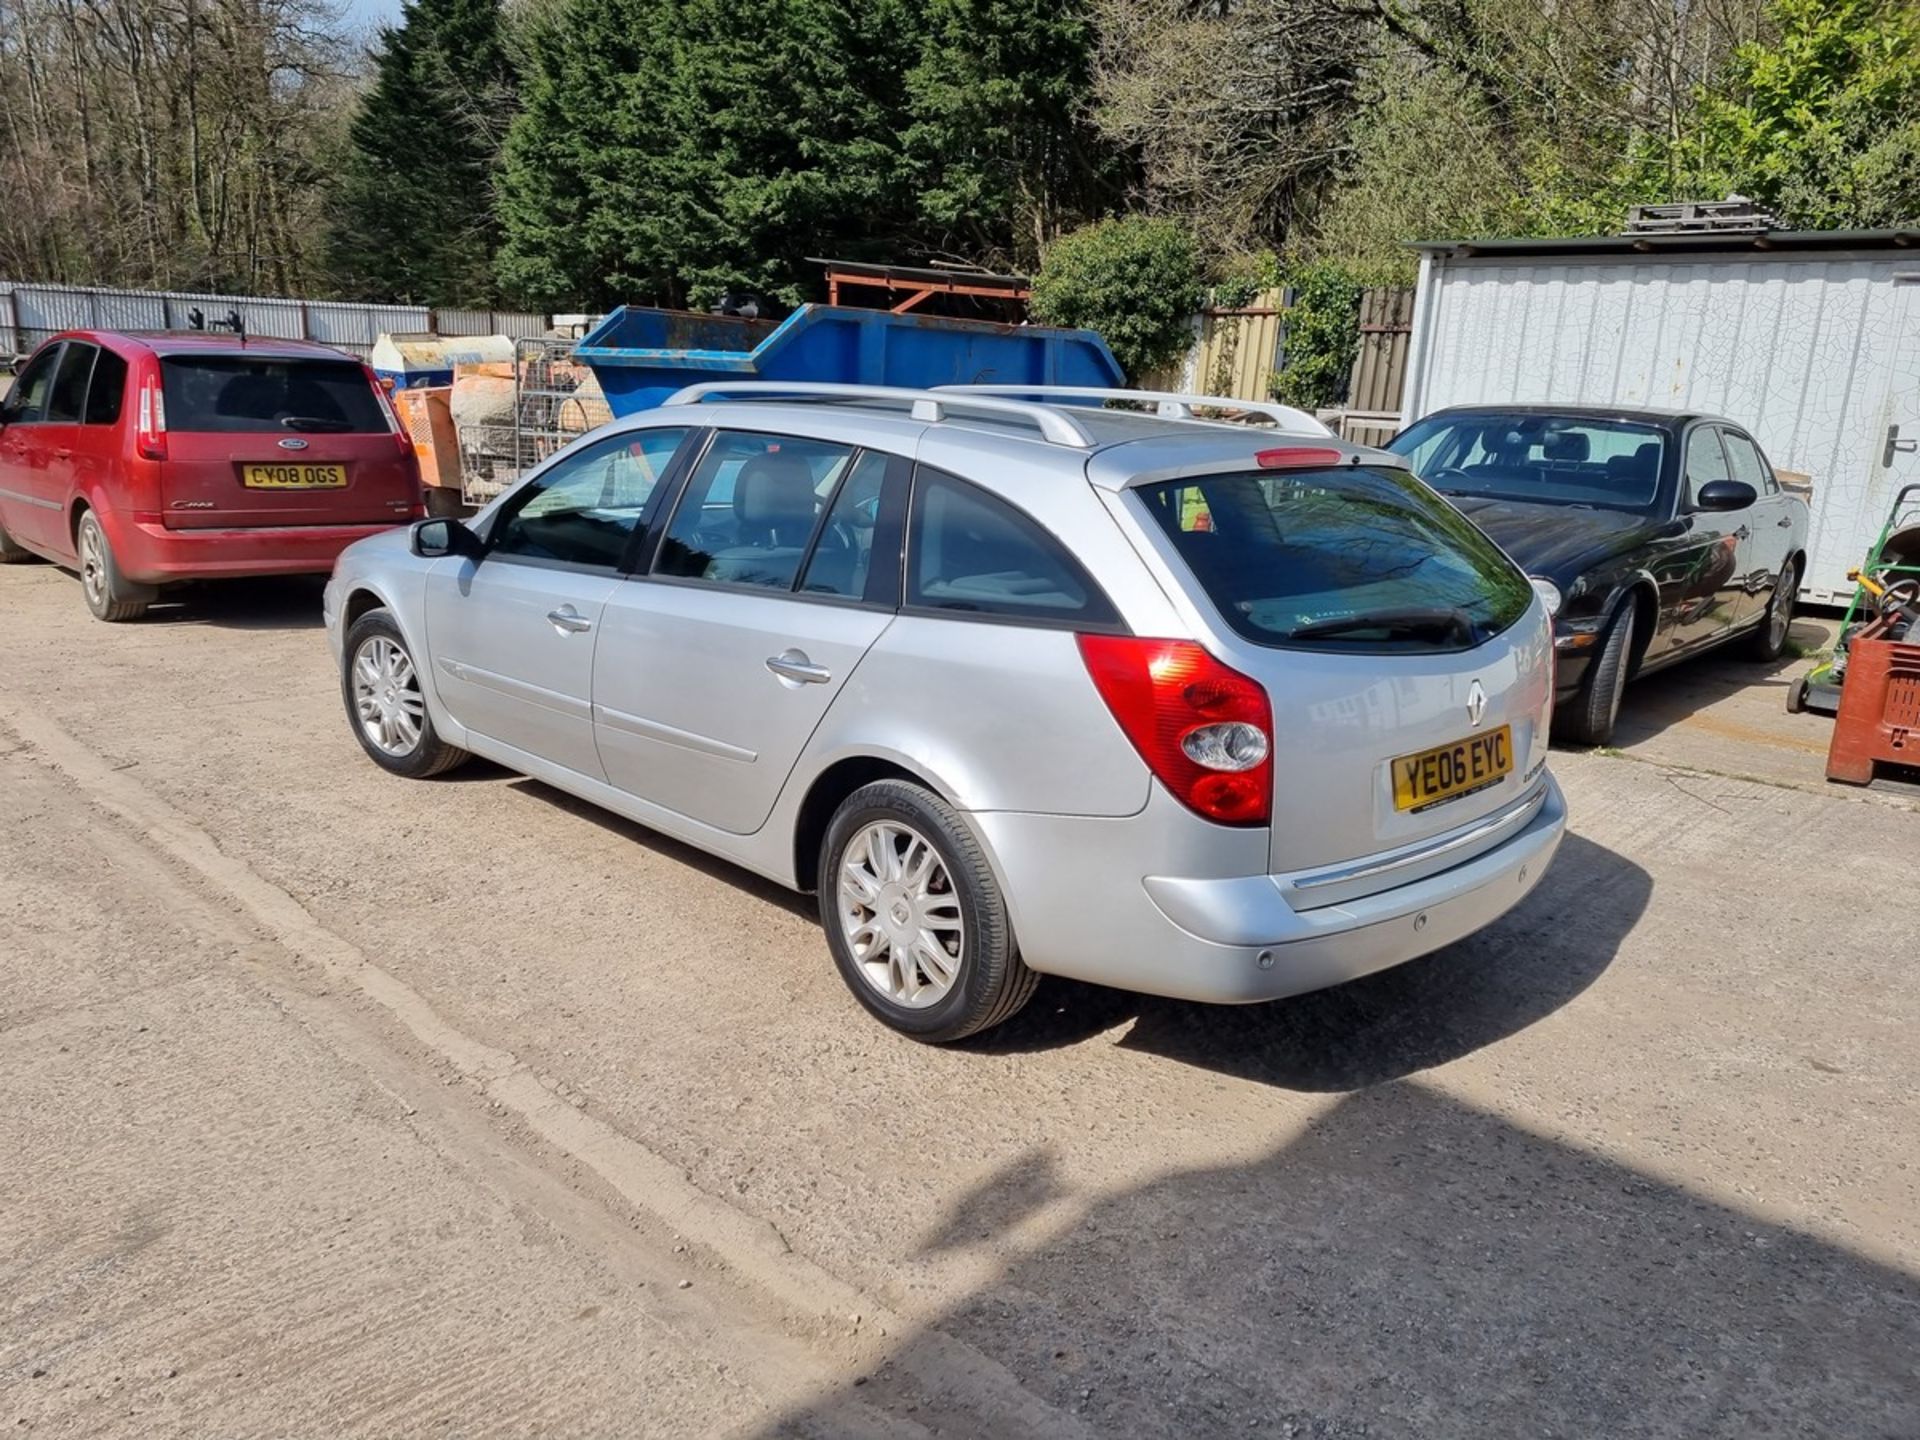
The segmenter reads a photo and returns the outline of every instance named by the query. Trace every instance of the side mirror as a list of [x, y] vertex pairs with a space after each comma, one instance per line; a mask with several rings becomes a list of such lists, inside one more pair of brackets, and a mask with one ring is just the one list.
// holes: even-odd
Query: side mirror
[[1709, 482], [1700, 488], [1695, 500], [1695, 510], [1717, 512], [1744, 509], [1754, 504], [1759, 496], [1753, 486], [1744, 482], [1729, 479]]
[[477, 536], [460, 521], [449, 517], [416, 522], [411, 529], [410, 550], [416, 556], [423, 558], [440, 558], [451, 555], [478, 555], [482, 548]]

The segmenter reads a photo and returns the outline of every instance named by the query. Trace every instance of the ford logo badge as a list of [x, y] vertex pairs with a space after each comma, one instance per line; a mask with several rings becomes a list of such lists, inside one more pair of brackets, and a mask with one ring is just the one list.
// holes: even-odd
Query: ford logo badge
[[308, 448], [309, 442], [304, 439], [293, 437], [278, 440], [278, 447], [290, 451], [300, 451]]

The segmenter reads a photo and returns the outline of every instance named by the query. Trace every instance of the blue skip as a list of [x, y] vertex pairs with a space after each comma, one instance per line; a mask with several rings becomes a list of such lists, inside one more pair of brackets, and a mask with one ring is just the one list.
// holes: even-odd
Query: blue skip
[[1124, 384], [1123, 372], [1103, 339], [1096, 332], [974, 321], [845, 307], [806, 305], [780, 323], [631, 306], [614, 310], [575, 347], [574, 358], [592, 367], [615, 417], [654, 407], [687, 385], [729, 380], [826, 382], [923, 388], [949, 384], [1034, 384], [1110, 388]]

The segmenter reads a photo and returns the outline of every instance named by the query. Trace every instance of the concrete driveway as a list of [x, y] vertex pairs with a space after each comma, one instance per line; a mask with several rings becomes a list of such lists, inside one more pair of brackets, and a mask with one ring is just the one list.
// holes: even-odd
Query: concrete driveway
[[1920, 1435], [1919, 808], [1905, 792], [1827, 789], [1810, 750], [1744, 736], [1781, 681], [1713, 661], [1631, 689], [1619, 752], [1557, 755], [1575, 828], [1546, 882], [1507, 920], [1451, 950], [1341, 989], [1261, 1008], [1218, 1010], [1051, 982], [1013, 1025], [968, 1046], [930, 1051], [880, 1031], [841, 988], [805, 902], [533, 783], [480, 764], [424, 785], [387, 778], [357, 751], [317, 621], [317, 585], [245, 584], [200, 592], [132, 627], [92, 623], [71, 577], [43, 565], [0, 568], [0, 1424], [19, 1434], [158, 1436], [1788, 1436]]

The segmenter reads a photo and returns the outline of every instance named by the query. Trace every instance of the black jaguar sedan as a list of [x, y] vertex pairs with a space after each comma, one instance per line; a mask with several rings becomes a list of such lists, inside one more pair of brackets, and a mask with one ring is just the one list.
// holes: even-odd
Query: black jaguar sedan
[[1557, 734], [1574, 741], [1599, 745], [1611, 737], [1626, 680], [1738, 637], [1763, 662], [1782, 654], [1799, 579], [1805, 572], [1809, 514], [1804, 500], [1783, 490], [1758, 445], [1740, 425], [1716, 416], [1648, 409], [1550, 405], [1510, 405], [1443, 409], [1410, 425], [1387, 447], [1408, 459], [1417, 474], [1469, 516], [1529, 574], [1558, 588], [1562, 600], [1555, 618]]

